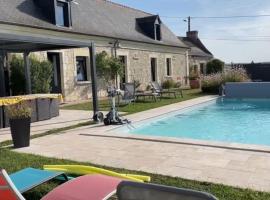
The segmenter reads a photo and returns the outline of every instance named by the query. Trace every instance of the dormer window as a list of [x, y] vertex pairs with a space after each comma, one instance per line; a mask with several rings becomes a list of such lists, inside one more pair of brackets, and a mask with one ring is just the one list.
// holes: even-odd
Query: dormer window
[[155, 31], [154, 29], [155, 33], [155, 40], [156, 40], [160, 41], [161, 39], [161, 26], [159, 22], [157, 21], [155, 24]]
[[142, 32], [149, 37], [150, 37], [155, 40], [161, 41], [162, 40], [161, 27], [162, 22], [161, 21], [158, 15], [152, 15], [154, 16], [150, 16], [142, 18], [137, 18], [137, 23]]
[[68, 2], [64, 1], [57, 0], [56, 2], [55, 9], [55, 19], [56, 25], [64, 27], [70, 27], [71, 25], [70, 9], [69, 6], [70, 6]]

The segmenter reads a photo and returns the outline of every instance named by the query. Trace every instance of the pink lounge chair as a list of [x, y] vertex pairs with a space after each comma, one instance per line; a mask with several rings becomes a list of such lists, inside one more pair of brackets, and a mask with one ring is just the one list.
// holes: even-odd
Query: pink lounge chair
[[85, 175], [87, 176], [82, 176], [67, 182], [59, 186], [52, 191], [40, 200], [105, 200], [107, 199], [116, 193], [116, 191], [117, 187], [122, 180], [117, 178], [101, 175]]
[[[112, 196], [116, 191], [117, 187], [122, 180], [117, 178], [100, 175], [89, 175], [85, 176], [82, 176], [69, 181], [59, 186], [50, 192], [41, 199], [43, 200], [105, 200]], [[5, 170], [0, 170], [0, 200], [25, 200], [14, 184]]]

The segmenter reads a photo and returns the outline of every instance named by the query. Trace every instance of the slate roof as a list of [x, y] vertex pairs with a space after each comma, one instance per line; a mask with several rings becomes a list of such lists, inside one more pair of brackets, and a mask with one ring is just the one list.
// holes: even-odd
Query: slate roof
[[105, 0], [75, 0], [79, 4], [72, 3], [72, 28], [65, 28], [56, 26], [50, 22], [48, 20], [42, 11], [34, 2], [36, 0], [0, 0], [0, 22], [12, 23], [20, 25], [29, 26], [47, 29], [58, 30], [77, 33], [121, 39], [141, 42], [165, 45], [180, 47], [187, 47], [183, 42], [179, 41], [172, 31], [163, 23], [161, 24], [162, 36], [162, 41], [157, 41], [143, 34], [136, 24], [136, 18], [141, 18], [151, 16], [151, 14]]
[[193, 56], [205, 57], [209, 58], [213, 58], [213, 54], [206, 48], [199, 38], [197, 40], [193, 40], [187, 37], [178, 37], [180, 41], [181, 41], [189, 47], [191, 48], [191, 50], [190, 55]]

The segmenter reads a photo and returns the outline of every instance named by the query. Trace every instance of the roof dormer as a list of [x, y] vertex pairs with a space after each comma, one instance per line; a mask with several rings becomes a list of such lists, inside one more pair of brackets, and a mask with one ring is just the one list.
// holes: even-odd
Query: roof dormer
[[35, 0], [36, 4], [41, 8], [43, 12], [46, 16], [50, 22], [58, 26], [63, 27], [70, 27], [72, 26], [71, 13], [71, 7], [70, 2], [73, 0]]
[[161, 21], [159, 16], [157, 15], [152, 15], [154, 16], [150, 16], [142, 18], [137, 18], [136, 20], [138, 25], [143, 33], [148, 36], [155, 40], [161, 41], [162, 40], [161, 27], [162, 22]]

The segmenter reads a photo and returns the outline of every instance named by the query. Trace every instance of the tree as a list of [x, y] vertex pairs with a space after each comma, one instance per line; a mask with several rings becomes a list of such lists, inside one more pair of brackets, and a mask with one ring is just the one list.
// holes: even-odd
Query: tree
[[222, 72], [224, 67], [224, 62], [220, 61], [222, 60], [216, 59], [214, 59], [210, 61], [207, 64], [207, 74], [212, 74], [220, 72]]
[[124, 66], [121, 62], [119, 58], [112, 57], [108, 55], [104, 50], [103, 52], [99, 53], [96, 55], [96, 59], [97, 73], [99, 77], [104, 78], [106, 82], [117, 81], [117, 77], [119, 76], [122, 77], [123, 75], [123, 70]]

